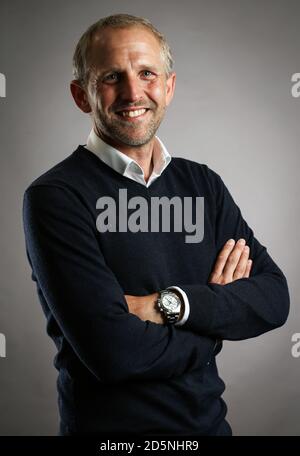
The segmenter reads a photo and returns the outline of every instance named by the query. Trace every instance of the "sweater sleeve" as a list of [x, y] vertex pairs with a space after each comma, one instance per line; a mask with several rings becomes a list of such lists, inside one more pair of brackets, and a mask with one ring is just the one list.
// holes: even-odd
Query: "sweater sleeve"
[[266, 248], [254, 237], [254, 233], [243, 218], [240, 209], [235, 203], [227, 188], [218, 174], [209, 169], [209, 174], [212, 184], [216, 202], [215, 235], [216, 250], [218, 254], [227, 240], [231, 238], [235, 239], [244, 238], [250, 249], [250, 257], [253, 261], [250, 277], [237, 280], [226, 285], [212, 284], [176, 284], [185, 291], [188, 297], [190, 306], [190, 313], [184, 327], [200, 334], [230, 340], [241, 340], [254, 337], [283, 325], [288, 317], [289, 309], [289, 293], [286, 279], [284, 275], [268, 253]]
[[129, 312], [124, 293], [113, 272], [107, 265], [97, 239], [95, 222], [91, 213], [77, 194], [68, 188], [49, 185], [34, 185], [26, 190], [23, 203], [23, 217], [27, 256], [39, 287], [62, 333], [81, 361], [101, 382], [115, 383], [134, 378], [160, 379], [179, 376], [187, 371], [198, 369], [206, 365], [214, 353], [215, 340], [208, 336], [201, 336], [190, 331], [177, 329], [170, 325], [159, 325], [149, 321], [145, 322]]

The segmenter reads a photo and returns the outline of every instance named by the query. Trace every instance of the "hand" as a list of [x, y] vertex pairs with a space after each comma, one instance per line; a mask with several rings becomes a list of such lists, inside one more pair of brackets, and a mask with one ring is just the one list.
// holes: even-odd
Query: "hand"
[[144, 321], [149, 321], [160, 324], [165, 324], [164, 316], [162, 312], [158, 308], [157, 310], [156, 302], [159, 296], [158, 292], [149, 295], [141, 296], [125, 295], [125, 297], [130, 313], [134, 314]]
[[236, 244], [234, 240], [227, 241], [219, 254], [212, 272], [209, 278], [209, 283], [212, 283], [224, 285], [232, 282], [238, 279], [245, 278], [249, 278], [252, 265], [252, 260], [249, 260], [249, 255], [250, 251], [249, 247], [245, 245], [245, 239], [240, 239]]

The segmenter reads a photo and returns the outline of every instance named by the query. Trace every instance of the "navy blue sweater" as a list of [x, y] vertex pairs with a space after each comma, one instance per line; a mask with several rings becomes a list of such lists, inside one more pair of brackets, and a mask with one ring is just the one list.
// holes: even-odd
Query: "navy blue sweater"
[[[285, 277], [243, 219], [241, 213], [219, 175], [204, 165], [182, 158], [174, 158], [159, 178], [147, 187], [119, 174], [81, 145], [73, 153], [34, 181], [27, 189], [24, 196], [23, 215], [27, 254], [42, 307], [47, 319], [47, 332], [55, 342], [58, 352], [55, 358], [55, 366], [58, 370], [58, 401], [61, 419], [61, 434], [120, 432], [151, 434], [188, 434], [203, 435], [230, 434], [231, 430], [225, 419], [227, 408], [221, 396], [225, 385], [218, 375], [215, 358], [222, 348], [222, 340], [241, 340], [254, 337], [280, 326], [286, 321], [289, 310], [289, 294]], [[95, 207], [99, 197], [110, 196], [117, 202], [120, 189], [127, 189], [128, 199], [140, 195], [150, 202], [150, 197], [204, 197], [204, 239], [197, 243], [185, 243], [185, 232], [100, 232], [95, 224], [100, 211]], [[129, 312], [124, 295], [147, 295], [174, 285], [180, 286], [187, 294], [190, 304], [190, 316], [182, 327], [145, 322]], [[229, 238], [237, 239], [246, 238], [253, 264], [250, 278], [241, 279], [226, 285], [208, 284], [208, 278], [220, 249]]]

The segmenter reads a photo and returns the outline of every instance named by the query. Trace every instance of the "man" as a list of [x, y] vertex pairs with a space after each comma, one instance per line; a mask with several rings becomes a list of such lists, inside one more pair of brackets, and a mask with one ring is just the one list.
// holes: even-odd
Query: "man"
[[[220, 177], [206, 166], [183, 158], [171, 158], [165, 147], [155, 134], [174, 93], [175, 81], [170, 50], [163, 36], [145, 19], [127, 15], [115, 15], [98, 21], [81, 37], [74, 54], [74, 79], [71, 84], [71, 92], [78, 107], [92, 117], [93, 127], [85, 146], [80, 146], [69, 156], [33, 182], [24, 194], [24, 224], [28, 257], [48, 324], [46, 329], [58, 348], [55, 365], [59, 372], [58, 387], [61, 420], [60, 435], [95, 434], [106, 432], [182, 435], [231, 435], [231, 429], [225, 418], [227, 409], [222, 397], [225, 385], [218, 375], [215, 358], [222, 348], [222, 340], [241, 340], [257, 336], [284, 324], [289, 310], [289, 295], [284, 275], [254, 236]], [[162, 211], [154, 212], [160, 203]]]

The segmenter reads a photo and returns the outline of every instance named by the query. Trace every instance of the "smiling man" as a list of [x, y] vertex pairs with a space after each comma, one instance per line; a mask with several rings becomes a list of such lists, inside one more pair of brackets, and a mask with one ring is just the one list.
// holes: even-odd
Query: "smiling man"
[[[172, 61], [170, 51], [164, 50], [158, 38], [151, 29], [140, 23], [132, 23], [122, 27], [111, 20], [110, 26], [105, 26], [99, 34], [91, 28], [88, 36], [84, 35], [78, 45], [74, 56], [76, 80], [71, 83], [72, 94], [79, 108], [92, 115], [96, 135], [108, 144], [135, 160], [141, 166], [146, 182], [152, 172], [154, 157], [152, 157], [154, 147], [159, 148], [158, 139], [154, 136], [163, 118], [166, 108], [173, 96], [175, 85], [175, 73], [171, 72]], [[83, 57], [82, 52], [86, 45], [90, 51]], [[159, 166], [160, 158], [158, 152], [156, 161]]]
[[[219, 175], [203, 164], [170, 155], [161, 140], [155, 135], [174, 93], [175, 77], [170, 49], [163, 35], [147, 20], [129, 15], [115, 15], [99, 20], [86, 31], [77, 45], [74, 56], [74, 79], [71, 83], [71, 91], [78, 108], [91, 116], [93, 126], [85, 146], [80, 145], [73, 153], [34, 181], [25, 191], [23, 211], [27, 253], [40, 300], [47, 319], [47, 330], [59, 350], [54, 363], [59, 372], [58, 380], [60, 435], [95, 434], [121, 432], [154, 435], [232, 435], [231, 427], [225, 419], [227, 408], [222, 396], [225, 386], [218, 374], [216, 358], [222, 347], [222, 340], [240, 340], [254, 337], [285, 324], [289, 309], [289, 295], [285, 277], [248, 226]], [[186, 241], [194, 220], [201, 234], [192, 242]]]

